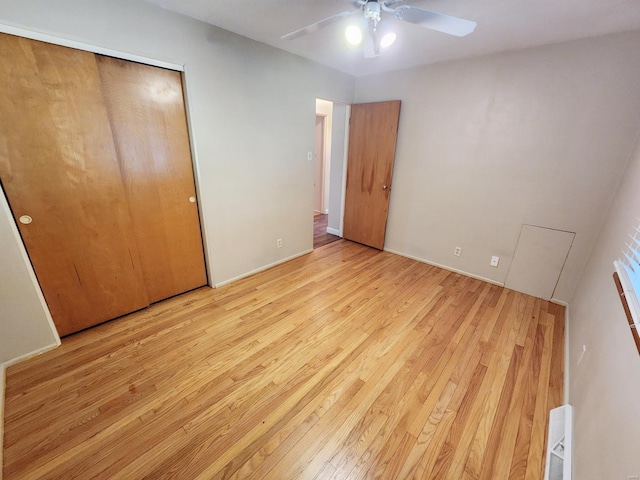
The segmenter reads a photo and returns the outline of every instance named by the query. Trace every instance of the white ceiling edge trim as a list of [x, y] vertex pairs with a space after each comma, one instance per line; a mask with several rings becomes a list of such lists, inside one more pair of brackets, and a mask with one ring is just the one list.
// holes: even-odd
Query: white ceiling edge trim
[[107, 56], [163, 68], [181, 72], [184, 72], [184, 65], [178, 64], [121, 51], [102, 47], [74, 40], [37, 29], [29, 28], [23, 26], [0, 21], [0, 33], [4, 33], [67, 47]]

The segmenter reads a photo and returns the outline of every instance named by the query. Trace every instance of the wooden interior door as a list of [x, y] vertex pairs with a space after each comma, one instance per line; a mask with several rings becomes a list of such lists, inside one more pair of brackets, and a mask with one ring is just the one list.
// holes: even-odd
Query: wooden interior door
[[145, 284], [150, 301], [154, 302], [205, 285], [207, 282], [186, 116], [180, 72], [103, 56], [97, 56], [104, 97], [109, 115], [133, 225], [133, 230], [141, 259]]
[[379, 249], [383, 249], [384, 243], [395, 153], [401, 101], [388, 101], [373, 103], [352, 105], [351, 111], [345, 203], [344, 226], [344, 238]]
[[141, 266], [106, 109], [103, 100], [95, 57], [90, 53], [0, 33], [0, 178], [46, 300], [60, 334], [65, 335], [144, 307], [149, 303], [143, 280]]

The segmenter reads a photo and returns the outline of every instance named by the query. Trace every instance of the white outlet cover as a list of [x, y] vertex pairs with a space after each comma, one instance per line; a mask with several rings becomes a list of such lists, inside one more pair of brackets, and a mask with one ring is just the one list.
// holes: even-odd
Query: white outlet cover
[[490, 266], [497, 267], [499, 263], [499, 257], [495, 256], [492, 256], [490, 264]]

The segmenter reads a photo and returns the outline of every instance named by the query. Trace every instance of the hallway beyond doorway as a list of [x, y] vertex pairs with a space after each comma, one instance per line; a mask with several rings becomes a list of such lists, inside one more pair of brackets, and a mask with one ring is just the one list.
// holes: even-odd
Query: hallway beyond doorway
[[313, 247], [314, 249], [328, 244], [336, 241], [340, 239], [338, 236], [327, 233], [328, 215], [317, 212], [314, 212], [314, 238]]

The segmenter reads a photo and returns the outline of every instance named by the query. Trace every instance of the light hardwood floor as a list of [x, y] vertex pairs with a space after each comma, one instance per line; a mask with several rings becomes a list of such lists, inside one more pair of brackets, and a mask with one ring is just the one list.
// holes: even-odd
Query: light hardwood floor
[[4, 480], [61, 478], [150, 479], [270, 478], [275, 479], [445, 478], [450, 479], [542, 479], [548, 409], [562, 404], [564, 313], [563, 307], [398, 256], [340, 240], [290, 262], [216, 290], [203, 288], [155, 305], [143, 311], [64, 339], [60, 348], [10, 368], [7, 373]]

